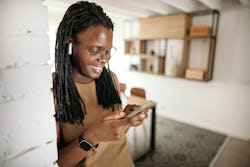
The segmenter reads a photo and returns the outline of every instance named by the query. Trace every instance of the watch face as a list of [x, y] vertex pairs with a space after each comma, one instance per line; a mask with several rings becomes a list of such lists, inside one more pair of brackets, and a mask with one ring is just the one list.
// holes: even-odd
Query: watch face
[[81, 135], [78, 140], [79, 141], [79, 145], [83, 150], [88, 151], [94, 146], [91, 144], [82, 137], [84, 136]]
[[82, 140], [79, 144], [80, 147], [86, 151], [89, 151], [92, 147], [92, 145], [85, 140]]

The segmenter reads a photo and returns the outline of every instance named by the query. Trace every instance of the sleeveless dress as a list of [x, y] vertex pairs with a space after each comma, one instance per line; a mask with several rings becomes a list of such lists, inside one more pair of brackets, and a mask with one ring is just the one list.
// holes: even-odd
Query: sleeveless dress
[[[94, 81], [90, 83], [86, 84], [75, 83], [81, 97], [85, 104], [87, 114], [86, 114], [82, 125], [76, 124], [64, 123], [61, 129], [61, 137], [66, 144], [71, 142], [75, 140], [92, 124], [96, 121], [98, 121], [104, 116], [112, 112], [112, 110], [103, 109], [103, 107], [98, 104], [96, 93], [96, 86]], [[100, 142], [97, 148], [90, 150], [88, 156], [84, 159], [76, 166], [78, 167], [82, 166], [83, 167], [132, 167], [132, 158], [129, 152], [125, 134], [119, 141], [105, 142]], [[113, 80], [115, 81], [115, 85], [118, 85], [118, 81], [115, 75], [113, 73]], [[116, 107], [115, 111], [120, 111], [119, 107]]]

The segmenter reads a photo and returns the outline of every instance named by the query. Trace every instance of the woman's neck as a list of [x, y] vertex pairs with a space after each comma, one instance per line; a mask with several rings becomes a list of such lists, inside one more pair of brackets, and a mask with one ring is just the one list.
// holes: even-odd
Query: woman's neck
[[73, 70], [73, 78], [75, 82], [83, 84], [86, 84], [90, 83], [94, 81], [94, 79], [83, 75]]

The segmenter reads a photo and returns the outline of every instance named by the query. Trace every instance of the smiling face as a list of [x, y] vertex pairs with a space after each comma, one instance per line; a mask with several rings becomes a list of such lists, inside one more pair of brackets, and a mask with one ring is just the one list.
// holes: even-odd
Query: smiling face
[[77, 41], [73, 42], [72, 68], [73, 72], [73, 77], [76, 82], [83, 83], [87, 83], [91, 82], [95, 79], [99, 78], [102, 72], [105, 65], [108, 61], [109, 59], [108, 55], [105, 55], [105, 52], [100, 54], [103, 54], [97, 58], [93, 53], [94, 50], [94, 52], [99, 49], [103, 50], [104, 49], [108, 50], [113, 47], [112, 46], [113, 31], [110, 29], [106, 28], [101, 25], [97, 25], [95, 26], [91, 26], [86, 29], [87, 30], [82, 31], [77, 34]]

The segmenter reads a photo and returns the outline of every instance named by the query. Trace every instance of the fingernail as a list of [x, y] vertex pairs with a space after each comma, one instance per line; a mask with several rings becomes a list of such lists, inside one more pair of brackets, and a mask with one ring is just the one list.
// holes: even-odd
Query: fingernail
[[120, 116], [124, 116], [125, 114], [125, 112], [120, 112], [119, 114]]

